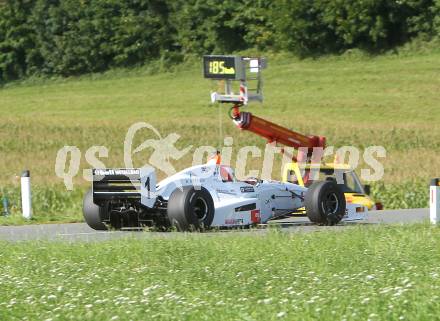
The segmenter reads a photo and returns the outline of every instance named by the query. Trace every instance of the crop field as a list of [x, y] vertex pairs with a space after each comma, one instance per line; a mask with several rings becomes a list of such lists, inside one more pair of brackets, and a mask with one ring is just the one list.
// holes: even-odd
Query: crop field
[[[187, 63], [170, 72], [152, 74], [147, 67], [125, 71], [114, 71], [103, 74], [67, 79], [44, 80], [38, 79], [10, 85], [0, 89], [0, 193], [7, 194], [12, 204], [13, 212], [17, 214], [19, 205], [18, 191], [19, 181], [17, 177], [23, 169], [31, 169], [34, 191], [35, 221], [69, 221], [81, 219], [81, 195], [89, 183], [83, 179], [82, 170], [90, 167], [85, 160], [86, 149], [94, 145], [103, 145], [109, 149], [108, 158], [101, 158], [106, 166], [123, 167], [123, 143], [127, 130], [134, 122], [145, 121], [157, 128], [163, 137], [174, 132], [182, 136], [175, 145], [181, 149], [193, 144], [192, 150], [205, 144], [221, 149], [225, 135], [234, 138], [232, 163], [234, 167], [236, 153], [241, 146], [254, 145], [263, 149], [265, 142], [258, 136], [237, 130], [227, 116], [227, 108], [210, 106], [208, 94], [213, 85], [202, 77], [200, 63]], [[430, 178], [439, 175], [440, 127], [438, 123], [440, 116], [439, 100], [440, 84], [440, 52], [412, 55], [386, 55], [372, 58], [359, 55], [300, 60], [284, 54], [270, 56], [268, 69], [264, 72], [265, 86], [265, 101], [263, 105], [251, 105], [248, 110], [260, 116], [301, 132], [326, 136], [328, 144], [336, 146], [351, 145], [362, 149], [371, 145], [380, 145], [386, 148], [388, 156], [384, 159], [385, 173], [383, 180], [372, 184], [373, 194], [389, 208], [412, 207], [425, 207], [427, 203], [427, 184]], [[66, 191], [61, 179], [55, 175], [55, 162], [57, 151], [66, 145], [79, 147], [82, 157], [73, 192]], [[172, 162], [177, 171], [192, 164], [192, 152], [181, 158]], [[141, 166], [147, 162], [153, 150], [149, 149], [135, 155], [135, 166]], [[262, 159], [249, 160], [248, 169], [261, 169]], [[273, 171], [273, 179], [279, 178], [281, 159], [277, 157]], [[20, 218], [0, 219], [1, 224], [19, 224]], [[151, 131], [145, 130], [137, 142], [154, 137]], [[166, 175], [159, 171], [159, 179]]]
[[271, 229], [267, 234], [187, 235], [183, 234], [166, 237], [151, 237], [92, 243], [37, 242], [1, 243], [0, 288], [0, 319], [7, 320], [233, 320], [438, 320], [440, 281], [440, 229], [424, 224], [408, 226], [357, 226], [337, 232], [329, 231], [310, 233], [285, 233]]

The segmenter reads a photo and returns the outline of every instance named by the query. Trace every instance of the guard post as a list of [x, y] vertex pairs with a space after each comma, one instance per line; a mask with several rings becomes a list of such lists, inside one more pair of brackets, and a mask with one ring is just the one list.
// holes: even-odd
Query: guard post
[[21, 177], [21, 188], [22, 210], [22, 214], [25, 219], [31, 219], [32, 217], [32, 202], [31, 195], [30, 174], [30, 170], [26, 170], [22, 172]]
[[430, 220], [432, 224], [436, 224], [440, 223], [440, 178], [436, 178], [431, 180], [430, 187]]

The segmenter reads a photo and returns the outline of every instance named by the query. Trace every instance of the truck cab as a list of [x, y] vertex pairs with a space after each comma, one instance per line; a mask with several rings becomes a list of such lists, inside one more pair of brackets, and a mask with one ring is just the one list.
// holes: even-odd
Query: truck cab
[[308, 187], [315, 181], [330, 180], [335, 180], [342, 187], [347, 203], [350, 203], [362, 205], [368, 208], [368, 210], [381, 210], [383, 207], [380, 202], [374, 202], [370, 196], [370, 189], [369, 185], [362, 185], [355, 171], [347, 164], [332, 163], [312, 164], [303, 164], [299, 165], [296, 161], [285, 165], [283, 172], [282, 181], [297, 184], [301, 186]]

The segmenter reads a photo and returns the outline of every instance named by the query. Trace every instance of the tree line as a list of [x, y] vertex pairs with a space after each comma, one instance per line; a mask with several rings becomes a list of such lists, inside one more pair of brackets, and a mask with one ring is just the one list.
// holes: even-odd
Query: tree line
[[344, 52], [348, 49], [357, 48], [370, 52], [377, 53], [394, 48], [416, 37], [430, 40], [440, 35], [440, 0], [210, 0], [0, 0], [0, 82], [41, 74], [68, 76], [102, 71], [115, 67], [125, 67], [141, 65], [159, 59], [165, 64], [180, 63], [186, 55], [221, 54], [253, 48], [260, 50], [286, 50], [303, 57]]

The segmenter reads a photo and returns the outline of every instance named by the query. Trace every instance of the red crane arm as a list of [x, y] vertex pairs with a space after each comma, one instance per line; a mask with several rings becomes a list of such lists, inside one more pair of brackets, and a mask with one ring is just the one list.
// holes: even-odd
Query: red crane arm
[[255, 116], [248, 112], [240, 112], [238, 105], [232, 108], [232, 117], [235, 123], [240, 129], [247, 130], [267, 139], [269, 143], [275, 142], [298, 149], [304, 147], [308, 148], [308, 154], [310, 155], [314, 147], [320, 147], [325, 148], [325, 137], [319, 136], [310, 136], [304, 135], [281, 126], [256, 116]]

